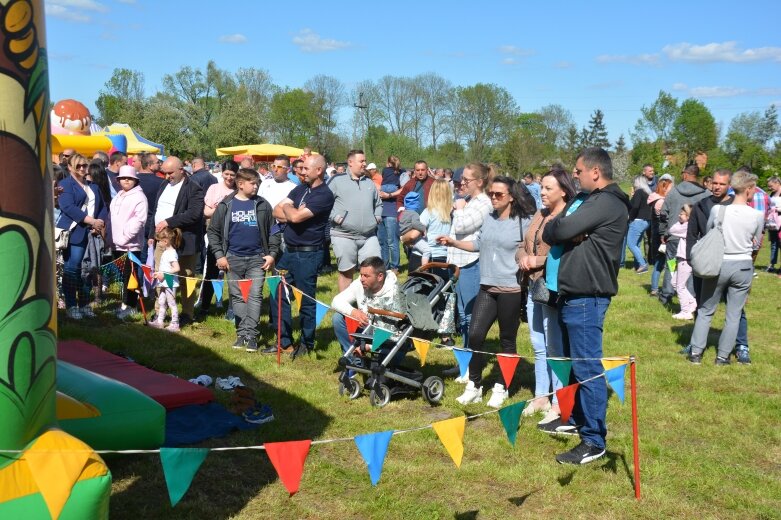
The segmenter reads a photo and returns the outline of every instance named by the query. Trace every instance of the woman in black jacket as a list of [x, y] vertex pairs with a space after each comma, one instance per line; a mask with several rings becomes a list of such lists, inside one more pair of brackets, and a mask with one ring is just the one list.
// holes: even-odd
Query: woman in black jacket
[[630, 202], [631, 206], [629, 212], [629, 224], [627, 236], [627, 244], [634, 257], [635, 269], [636, 273], [640, 274], [648, 272], [648, 264], [644, 255], [640, 247], [643, 237], [650, 224], [651, 218], [651, 209], [648, 203], [648, 197], [651, 192], [646, 179], [642, 174], [635, 178], [633, 183], [634, 193]]

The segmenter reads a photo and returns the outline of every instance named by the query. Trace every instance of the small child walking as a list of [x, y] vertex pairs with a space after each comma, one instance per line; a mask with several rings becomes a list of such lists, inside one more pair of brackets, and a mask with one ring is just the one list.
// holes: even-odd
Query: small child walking
[[681, 309], [679, 313], [673, 314], [673, 318], [679, 320], [690, 320], [694, 319], [693, 314], [697, 307], [696, 300], [687, 288], [687, 283], [692, 273], [692, 269], [688, 262], [686, 255], [686, 239], [689, 217], [693, 207], [689, 204], [685, 204], [680, 211], [678, 222], [670, 227], [669, 231], [671, 235], [680, 238], [676, 254], [677, 264], [676, 270], [673, 274], [672, 282], [677, 292], [679, 302]]
[[171, 311], [171, 321], [166, 330], [173, 332], [179, 332], [179, 315], [176, 300], [176, 290], [179, 286], [178, 277], [174, 276], [169, 286], [165, 279], [165, 274], [174, 275], [180, 271], [177, 249], [181, 244], [182, 237], [181, 232], [178, 228], [170, 228], [166, 227], [156, 233], [155, 237], [162, 252], [158, 266], [160, 270], [154, 273], [154, 277], [161, 283], [159, 296], [157, 301], [158, 305], [157, 319], [148, 324], [155, 328], [163, 328], [167, 306]]

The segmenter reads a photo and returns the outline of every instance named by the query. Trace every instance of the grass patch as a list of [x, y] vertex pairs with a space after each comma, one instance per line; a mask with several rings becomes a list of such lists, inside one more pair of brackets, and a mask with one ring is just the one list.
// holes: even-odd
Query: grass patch
[[[463, 465], [457, 470], [431, 429], [393, 437], [379, 486], [374, 489], [355, 445], [349, 442], [314, 446], [307, 461], [299, 493], [290, 500], [264, 453], [251, 451], [210, 454], [181, 503], [171, 510], [157, 455], [107, 456], [114, 478], [110, 509], [112, 518], [265, 518], [288, 519], [311, 518], [520, 518], [544, 516], [551, 518], [781, 518], [781, 354], [779, 322], [781, 279], [760, 271], [747, 306], [752, 366], [713, 367], [714, 349], [723, 321], [723, 309], [717, 314], [703, 366], [691, 366], [677, 352], [688, 340], [693, 326], [670, 319], [672, 312], [647, 295], [650, 276], [623, 269], [620, 276], [620, 293], [610, 306], [605, 324], [604, 355], [636, 354], [637, 364], [643, 501], [633, 497], [631, 409], [611, 396], [608, 405], [608, 457], [583, 468], [556, 465], [554, 455], [575, 445], [576, 439], [555, 439], [536, 430], [536, 420], [522, 419], [515, 448], [510, 445], [495, 413], [467, 424]], [[381, 410], [370, 407], [367, 396], [351, 402], [338, 396], [336, 366], [340, 352], [327, 317], [319, 327], [317, 354], [292, 362], [286, 357], [278, 368], [275, 356], [249, 354], [229, 348], [235, 337], [232, 325], [215, 315], [175, 336], [134, 323], [120, 324], [106, 312], [95, 322], [62, 322], [61, 338], [80, 338], [114, 352], [123, 352], [146, 366], [187, 379], [204, 373], [215, 377], [238, 376], [274, 409], [276, 420], [253, 432], [244, 432], [207, 442], [203, 446], [240, 446], [280, 440], [342, 438], [375, 431], [416, 427], [465, 412], [454, 400], [463, 389], [449, 379], [442, 407], [431, 408], [421, 398], [396, 400]], [[521, 361], [512, 403], [532, 397], [533, 366]], [[452, 352], [431, 349], [423, 373], [436, 376], [454, 363]], [[317, 298], [327, 303], [336, 291], [334, 275], [320, 279]], [[527, 326], [522, 324], [518, 337], [518, 352], [532, 357]], [[498, 349], [497, 328], [492, 329], [487, 348]], [[272, 341], [275, 333], [263, 322], [263, 340]], [[467, 414], [488, 410], [483, 404], [466, 407]], [[765, 248], [756, 264], [763, 267], [768, 256]], [[218, 400], [227, 402], [228, 394], [215, 390]]]

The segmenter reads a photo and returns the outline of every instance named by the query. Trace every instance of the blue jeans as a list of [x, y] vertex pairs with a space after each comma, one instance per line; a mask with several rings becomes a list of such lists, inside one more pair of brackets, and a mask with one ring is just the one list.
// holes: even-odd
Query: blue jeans
[[[78, 243], [70, 242], [64, 256], [65, 260], [63, 268], [63, 293], [65, 301], [67, 307], [75, 307], [73, 306], [85, 307], [89, 304], [92, 282], [87, 278], [82, 276], [82, 264], [85, 254], [89, 236], [85, 234], [83, 240]], [[78, 292], [78, 302], [77, 299], [77, 290]]]
[[398, 269], [400, 265], [399, 232], [399, 225], [396, 217], [382, 217], [382, 220], [377, 229], [377, 234], [381, 249], [381, 256], [388, 269]]
[[629, 223], [627, 241], [628, 246], [634, 257], [636, 268], [641, 268], [647, 265], [644, 255], [640, 247], [645, 232], [648, 228], [650, 224], [648, 221], [640, 219], [636, 219]]
[[768, 237], [770, 244], [770, 253], [769, 266], [775, 266], [778, 260], [779, 244], [779, 230], [768, 230]]
[[[262, 298], [262, 291], [265, 277], [265, 273], [261, 267], [263, 263], [262, 258], [258, 255], [246, 257], [233, 256], [230, 252], [227, 256], [230, 267], [228, 274], [228, 280], [229, 294], [237, 325], [237, 336], [254, 339], [259, 335], [258, 324], [261, 310]], [[244, 302], [238, 280], [253, 279], [246, 303]]]
[[457, 297], [457, 305], [459, 317], [459, 323], [458, 327], [462, 336], [463, 344], [464, 348], [469, 348], [469, 330], [471, 319], [473, 305], [480, 288], [480, 277], [479, 260], [460, 268], [459, 278], [456, 284], [455, 290]]
[[[556, 375], [550, 369], [547, 362], [547, 357], [562, 357], [563, 353], [561, 332], [558, 322], [558, 312], [556, 308], [533, 302], [531, 292], [530, 292], [527, 299], [527, 313], [531, 344], [534, 352], [535, 388], [535, 397], [560, 389], [563, 385]], [[553, 403], [558, 402], [554, 393]]]
[[[607, 297], [582, 296], [572, 296], [559, 299], [559, 320], [562, 332], [565, 356], [574, 359], [572, 363], [571, 382], [581, 382], [604, 373], [601, 361], [603, 355], [602, 343], [603, 323], [611, 299]], [[599, 448], [605, 448], [606, 430], [607, 387], [604, 377], [598, 377], [588, 382], [581, 384], [576, 395], [575, 404], [570, 422], [579, 425], [581, 439]], [[593, 358], [588, 360], [578, 360], [578, 358]]]
[[658, 291], [660, 275], [664, 272], [666, 264], [665, 256], [657, 252], [651, 276], [651, 291]]
[[[277, 266], [279, 270], [287, 270], [285, 281], [311, 297], [316, 297], [317, 273], [323, 254], [321, 250], [311, 251], [293, 251], [288, 250], [283, 255]], [[315, 341], [316, 317], [316, 302], [310, 298], [303, 296], [300, 311], [301, 343], [310, 349], [314, 349]], [[293, 298], [292, 289], [286, 296], [283, 291], [282, 298], [282, 309], [281, 346], [285, 348], [293, 343], [292, 321], [289, 298]], [[272, 330], [277, 331], [277, 301], [273, 299], [270, 303], [271, 326]], [[278, 290], [282, 290], [281, 284]]]

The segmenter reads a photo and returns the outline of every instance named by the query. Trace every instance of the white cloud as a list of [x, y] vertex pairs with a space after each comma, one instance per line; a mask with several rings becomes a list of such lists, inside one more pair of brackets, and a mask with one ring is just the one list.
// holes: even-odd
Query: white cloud
[[45, 4], [47, 8], [55, 5], [70, 9], [98, 12], [108, 12], [109, 9], [104, 5], [99, 2], [92, 0], [47, 0]]
[[677, 82], [672, 85], [672, 89], [676, 91], [683, 91], [688, 90], [688, 86], [685, 83]]
[[351, 46], [350, 42], [326, 38], [322, 38], [312, 30], [308, 28], [304, 28], [294, 37], [292, 41], [302, 52], [311, 53], [325, 52], [337, 50]]
[[722, 62], [739, 63], [763, 61], [774, 61], [781, 62], [781, 47], [763, 47], [744, 49], [740, 49], [734, 40], [720, 43], [710, 43], [703, 45], [696, 45], [684, 42], [665, 46], [662, 50], [671, 61], [680, 61], [702, 63]]
[[245, 35], [238, 33], [233, 34], [223, 35], [219, 37], [219, 42], [223, 43], [236, 44], [242, 44], [247, 43], [248, 39]]
[[688, 91], [691, 96], [702, 98], [721, 97], [732, 97], [746, 94], [750, 91], [742, 88], [723, 86], [703, 86], [699, 87], [693, 87]]
[[109, 11], [108, 7], [94, 0], [45, 0], [45, 7], [46, 14], [52, 17], [72, 22], [83, 23], [88, 23], [92, 21], [92, 16], [88, 13], [105, 13]]
[[92, 20], [90, 16], [70, 10], [60, 5], [51, 5], [46, 7], [46, 14], [49, 16], [67, 21], [82, 23], [87, 23]]
[[599, 63], [622, 63], [640, 65], [659, 65], [660, 56], [655, 53], [643, 53], [645, 54], [631, 55], [601, 55], [597, 56], [596, 61]]
[[500, 53], [505, 54], [522, 57], [534, 55], [535, 51], [531, 49], [526, 49], [517, 47], [513, 45], [504, 45], [499, 47]]

